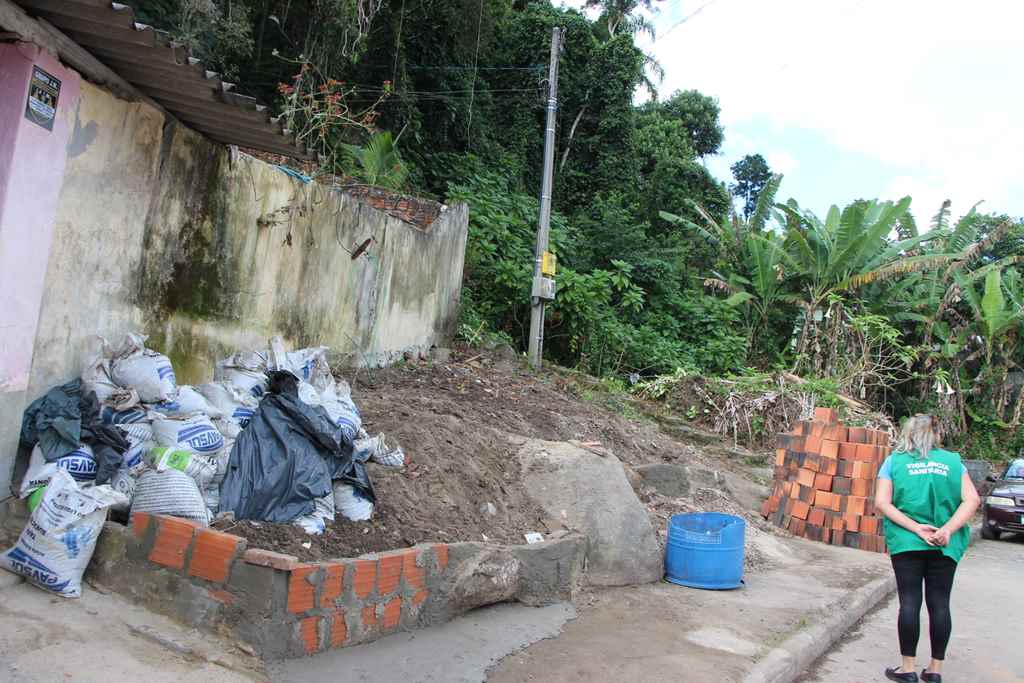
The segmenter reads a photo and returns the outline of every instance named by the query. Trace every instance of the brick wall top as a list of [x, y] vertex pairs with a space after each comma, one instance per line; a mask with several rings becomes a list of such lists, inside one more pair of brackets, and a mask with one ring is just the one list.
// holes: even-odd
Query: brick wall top
[[394, 193], [381, 188], [362, 186], [343, 186], [343, 192], [357, 197], [375, 208], [412, 225], [422, 230], [428, 230], [444, 208], [440, 203], [427, 199]]

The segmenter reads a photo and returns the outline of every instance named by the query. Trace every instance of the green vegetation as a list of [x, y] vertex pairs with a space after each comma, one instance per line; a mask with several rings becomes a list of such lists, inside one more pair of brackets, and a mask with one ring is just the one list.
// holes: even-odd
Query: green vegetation
[[[710, 175], [701, 161], [719, 150], [724, 136], [716, 100], [693, 90], [664, 94], [638, 106], [634, 94], [657, 91], [661, 67], [637, 46], [637, 34], [654, 32], [641, 10], [656, 11], [659, 3], [643, 0], [590, 0], [593, 17], [534, 0], [135, 0], [141, 20], [165, 28], [244, 91], [271, 103], [321, 159], [319, 172], [471, 206], [460, 334], [471, 343], [507, 342], [524, 349], [540, 179], [547, 58], [552, 27], [564, 26], [551, 249], [559, 256], [558, 295], [547, 316], [546, 353], [549, 360], [599, 377], [640, 379], [640, 393], [649, 400], [668, 396], [686, 377], [719, 377], [706, 388], [777, 391], [780, 370], [809, 379], [798, 391], [835, 405], [843, 394], [896, 417], [919, 411], [936, 412], [967, 452], [1000, 459], [1022, 446], [1024, 308], [1024, 228], [1020, 221], [972, 210], [954, 223], [946, 203], [923, 232], [918, 229], [908, 197], [897, 202], [863, 200], [816, 215], [793, 200], [778, 203], [781, 182], [760, 155], [750, 155], [733, 166], [734, 182], [728, 187]], [[770, 431], [773, 424], [749, 424], [749, 431]], [[700, 418], [704, 411], [690, 404], [682, 409]]]

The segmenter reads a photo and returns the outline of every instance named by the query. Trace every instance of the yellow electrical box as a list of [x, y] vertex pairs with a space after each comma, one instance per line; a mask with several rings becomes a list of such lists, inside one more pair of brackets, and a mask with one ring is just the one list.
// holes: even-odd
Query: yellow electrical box
[[542, 256], [542, 274], [549, 277], [553, 277], [556, 275], [557, 265], [557, 258], [555, 254], [545, 251]]

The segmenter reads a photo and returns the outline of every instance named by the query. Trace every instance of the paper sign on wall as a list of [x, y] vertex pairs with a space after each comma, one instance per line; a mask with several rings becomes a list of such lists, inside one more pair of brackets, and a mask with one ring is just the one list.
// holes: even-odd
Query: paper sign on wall
[[57, 106], [61, 81], [38, 67], [34, 66], [29, 86], [28, 97], [25, 113], [25, 118], [52, 132]]

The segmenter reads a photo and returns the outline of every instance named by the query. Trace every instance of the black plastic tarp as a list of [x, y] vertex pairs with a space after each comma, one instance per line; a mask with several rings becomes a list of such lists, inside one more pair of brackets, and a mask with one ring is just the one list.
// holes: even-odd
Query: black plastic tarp
[[314, 499], [332, 494], [332, 480], [341, 480], [352, 485], [371, 501], [376, 499], [364, 465], [352, 459], [352, 446], [340, 443], [337, 429], [322, 407], [309, 405], [298, 399], [298, 379], [288, 372], [273, 372], [271, 376], [270, 391], [262, 400], [254, 416], [235, 442], [230, 455], [228, 469], [220, 491], [220, 512], [233, 512], [236, 519], [249, 519], [273, 522], [288, 522], [314, 511]]
[[77, 379], [62, 385], [52, 388], [43, 396], [32, 402], [23, 414], [18, 455], [12, 484], [17, 485], [26, 470], [32, 449], [38, 444], [45, 459], [50, 463], [78, 448], [82, 442], [92, 447], [97, 464], [97, 484], [106, 483], [119, 467], [129, 444], [122, 434], [113, 425], [105, 425], [100, 422], [98, 402], [94, 393], [84, 395], [81, 380]]

